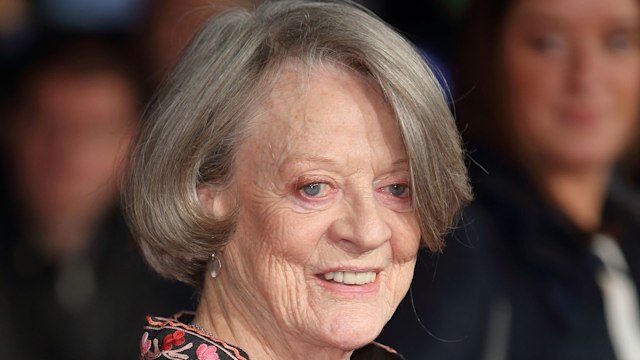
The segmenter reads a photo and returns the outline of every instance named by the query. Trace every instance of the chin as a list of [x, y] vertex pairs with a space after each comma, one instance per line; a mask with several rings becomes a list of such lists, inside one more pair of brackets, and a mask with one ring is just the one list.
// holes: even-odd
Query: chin
[[382, 330], [386, 322], [382, 317], [383, 311], [379, 310], [376, 313], [360, 314], [361, 316], [354, 314], [337, 318], [329, 324], [325, 333], [327, 342], [333, 347], [339, 348], [343, 350], [353, 350], [362, 347], [375, 340]]
[[605, 148], [594, 146], [586, 146], [582, 147], [576, 147], [568, 149], [562, 149], [562, 151], [556, 151], [555, 154], [549, 154], [550, 160], [558, 166], [567, 170], [580, 171], [598, 169], [607, 169], [612, 168], [620, 155], [621, 150], [617, 149]]

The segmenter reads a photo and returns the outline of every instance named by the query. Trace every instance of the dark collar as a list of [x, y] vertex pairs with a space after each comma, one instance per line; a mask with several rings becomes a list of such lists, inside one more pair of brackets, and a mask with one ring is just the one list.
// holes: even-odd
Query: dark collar
[[[216, 338], [190, 325], [195, 314], [191, 312], [181, 312], [169, 318], [146, 316], [147, 324], [140, 343], [140, 359], [145, 360], [165, 357], [171, 359], [226, 360], [249, 360], [247, 353], [238, 347]], [[386, 346], [373, 342], [353, 352], [351, 359], [356, 360], [403, 360], [403, 357], [394, 350]]]

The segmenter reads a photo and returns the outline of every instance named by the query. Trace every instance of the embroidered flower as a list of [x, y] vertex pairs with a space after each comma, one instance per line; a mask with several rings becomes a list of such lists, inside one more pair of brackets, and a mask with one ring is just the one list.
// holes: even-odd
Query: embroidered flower
[[161, 356], [161, 352], [158, 346], [158, 339], [153, 339], [153, 341], [148, 339], [150, 333], [145, 332], [142, 337], [140, 343], [140, 350], [141, 354], [140, 359], [143, 360], [151, 360], [159, 358]]
[[144, 332], [141, 339], [140, 344], [140, 351], [141, 357], [144, 357], [149, 351], [151, 347], [151, 341], [147, 339], [149, 335], [148, 332]]
[[184, 338], [185, 333], [182, 331], [178, 330], [173, 333], [168, 335], [163, 339], [163, 343], [161, 347], [162, 351], [166, 351], [170, 350], [174, 346], [178, 346], [182, 345], [185, 341], [185, 336]]
[[209, 346], [205, 344], [201, 344], [196, 350], [197, 359], [200, 360], [219, 360], [219, 356], [217, 353], [217, 347], [215, 346]]

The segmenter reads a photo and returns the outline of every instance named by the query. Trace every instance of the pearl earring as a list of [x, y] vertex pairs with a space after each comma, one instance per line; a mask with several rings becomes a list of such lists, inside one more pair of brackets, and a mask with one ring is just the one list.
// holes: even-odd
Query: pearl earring
[[207, 270], [210, 276], [215, 279], [219, 274], [222, 267], [222, 266], [221, 262], [219, 258], [216, 254], [217, 253], [213, 252], [210, 257], [210, 260], [207, 266]]

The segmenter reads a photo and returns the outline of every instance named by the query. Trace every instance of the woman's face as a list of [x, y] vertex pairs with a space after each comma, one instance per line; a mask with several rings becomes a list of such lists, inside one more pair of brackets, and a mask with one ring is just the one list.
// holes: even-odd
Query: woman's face
[[236, 232], [224, 252], [227, 276], [236, 277], [228, 280], [247, 287], [227, 296], [233, 301], [244, 298], [250, 314], [261, 313], [262, 329], [272, 327], [292, 345], [297, 343], [330, 348], [353, 349], [374, 340], [409, 288], [420, 239], [419, 227], [410, 199], [408, 163], [402, 140], [390, 109], [383, 100], [378, 90], [366, 80], [350, 72], [330, 65], [316, 66], [306, 73], [297, 66], [289, 64], [252, 124], [249, 137], [239, 150], [233, 181], [240, 206]]
[[617, 160], [635, 132], [640, 94], [639, 8], [637, 0], [520, 0], [507, 12], [502, 40], [502, 61], [505, 77], [508, 125], [514, 133], [516, 145], [530, 159], [563, 169], [579, 170], [609, 167]]

